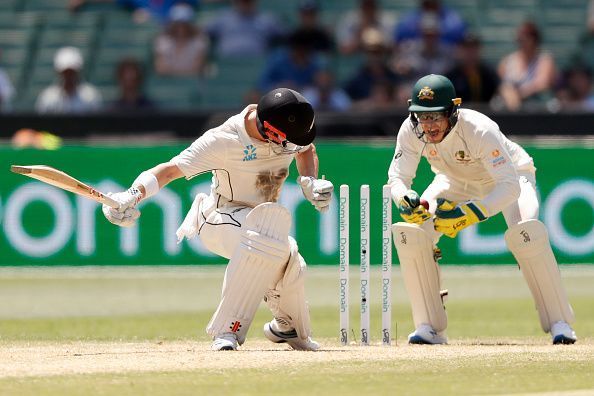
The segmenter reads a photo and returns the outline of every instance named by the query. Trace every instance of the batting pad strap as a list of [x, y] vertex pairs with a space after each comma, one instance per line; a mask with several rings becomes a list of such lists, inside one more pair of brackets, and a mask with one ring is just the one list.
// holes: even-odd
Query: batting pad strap
[[156, 177], [152, 172], [144, 171], [136, 178], [132, 184], [134, 186], [141, 185], [144, 187], [145, 191], [143, 198], [144, 199], [148, 198], [158, 193], [160, 189], [158, 181]]

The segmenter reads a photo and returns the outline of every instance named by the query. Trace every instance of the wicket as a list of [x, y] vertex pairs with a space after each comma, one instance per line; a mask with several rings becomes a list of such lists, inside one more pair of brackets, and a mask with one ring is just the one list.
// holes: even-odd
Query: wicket
[[[370, 190], [369, 185], [361, 185], [360, 190], [359, 211], [360, 243], [360, 345], [369, 345], [370, 323], [370, 229], [371, 225], [370, 206]], [[349, 208], [350, 194], [348, 185], [341, 185], [339, 200], [339, 261], [340, 283], [339, 299], [340, 323], [340, 340], [342, 345], [348, 345], [349, 317], [349, 270], [350, 258], [349, 254], [350, 240], [350, 233]], [[381, 277], [382, 281], [381, 294], [382, 332], [381, 336], [383, 345], [391, 345], [391, 295], [392, 237], [391, 233], [392, 215], [392, 203], [389, 185], [384, 185], [382, 191], [382, 246]]]

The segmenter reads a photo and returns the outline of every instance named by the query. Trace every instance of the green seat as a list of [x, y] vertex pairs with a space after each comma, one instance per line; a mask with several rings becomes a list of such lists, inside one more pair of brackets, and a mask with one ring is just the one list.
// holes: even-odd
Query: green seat
[[212, 81], [205, 81], [199, 92], [199, 98], [195, 99], [201, 109], [210, 109], [214, 110], [219, 109], [228, 109], [232, 108], [237, 109], [243, 104], [243, 97], [250, 87], [240, 87], [230, 84], [223, 84]]
[[22, 0], [24, 10], [43, 11], [45, 12], [50, 11], [68, 11], [68, 0]]
[[25, 29], [17, 28], [15, 29], [0, 29], [0, 48], [4, 49], [9, 48], [20, 48], [27, 47], [31, 42], [33, 34], [31, 30]]
[[365, 55], [359, 54], [355, 55], [345, 56], [346, 55], [337, 56], [336, 60], [335, 73], [335, 79], [337, 84], [340, 85], [348, 80], [354, 76], [365, 61]]
[[213, 72], [209, 79], [223, 82], [252, 85], [256, 83], [265, 65], [266, 60], [260, 57], [256, 57], [254, 58], [230, 59], [221, 59], [215, 62], [213, 69]]
[[3, 0], [1, 1], [0, 2], [0, 13], [10, 13], [16, 11], [17, 11], [17, 5], [19, 2], [19, 0]]
[[2, 29], [27, 28], [32, 28], [38, 25], [41, 21], [41, 17], [39, 13], [35, 12], [20, 12], [16, 13], [7, 11], [3, 11], [0, 7], [0, 26]]
[[80, 13], [74, 14], [67, 12], [53, 13], [50, 12], [42, 14], [42, 18], [46, 28], [55, 29], [61, 28], [62, 29], [87, 29], [90, 33], [96, 28], [101, 20], [101, 15], [94, 13]]
[[142, 28], [138, 29], [134, 28], [105, 28], [105, 29], [100, 38], [100, 43], [113, 47], [118, 46], [124, 47], [131, 46], [140, 46], [138, 45], [152, 46], [152, 43], [155, 37], [158, 33], [158, 30], [151, 28]]
[[157, 103], [159, 108], [170, 109], [187, 109], [191, 107], [193, 102], [193, 97], [197, 94], [201, 80], [195, 77], [166, 77], [154, 75], [149, 75], [146, 82], [146, 91], [148, 96]]

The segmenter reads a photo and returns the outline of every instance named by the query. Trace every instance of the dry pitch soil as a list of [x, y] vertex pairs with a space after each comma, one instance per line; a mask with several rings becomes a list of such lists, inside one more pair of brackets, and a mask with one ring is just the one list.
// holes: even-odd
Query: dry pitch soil
[[76, 374], [195, 370], [202, 369], [257, 368], [274, 368], [322, 363], [327, 364], [358, 361], [374, 361], [413, 362], [418, 360], [433, 359], [448, 361], [453, 365], [462, 364], [469, 358], [494, 359], [508, 361], [522, 360], [541, 361], [581, 361], [585, 363], [594, 361], [594, 343], [590, 342], [567, 346], [545, 345], [540, 339], [538, 344], [510, 339], [482, 343], [470, 340], [443, 346], [418, 346], [402, 345], [387, 347], [376, 345], [365, 347], [355, 345], [342, 347], [331, 340], [323, 340], [323, 350], [316, 352], [299, 352], [290, 350], [286, 345], [277, 345], [261, 340], [248, 341], [239, 351], [210, 352], [210, 343], [186, 341], [146, 342], [90, 342], [86, 341], [59, 343], [40, 342], [30, 343], [12, 343], [0, 344], [0, 378], [15, 377], [69, 375]]

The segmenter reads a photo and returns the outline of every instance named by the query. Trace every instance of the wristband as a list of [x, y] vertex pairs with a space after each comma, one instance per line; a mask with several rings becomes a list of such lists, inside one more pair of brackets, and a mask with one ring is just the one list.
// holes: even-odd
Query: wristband
[[148, 198], [158, 193], [160, 189], [158, 181], [156, 177], [152, 172], [144, 171], [135, 179], [132, 185], [134, 186], [139, 184], [143, 186], [145, 190], [145, 195], [144, 193], [143, 199]]

